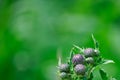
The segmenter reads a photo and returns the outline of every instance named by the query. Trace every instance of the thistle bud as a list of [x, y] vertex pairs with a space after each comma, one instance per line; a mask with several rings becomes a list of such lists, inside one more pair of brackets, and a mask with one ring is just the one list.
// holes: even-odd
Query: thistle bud
[[79, 65], [76, 65], [74, 69], [76, 74], [79, 75], [84, 75], [86, 71], [86, 67], [82, 64], [77, 64]]
[[64, 72], [63, 72], [59, 74], [60, 78], [64, 79], [68, 78], [68, 74]]
[[89, 64], [94, 64], [94, 59], [92, 57], [88, 57], [87, 59], [86, 57], [86, 62]]
[[74, 55], [72, 59], [72, 63], [75, 65], [79, 64], [83, 64], [85, 60], [83, 56], [79, 54], [75, 54], [77, 55]]
[[69, 72], [70, 70], [70, 68], [69, 64], [61, 64], [59, 67], [60, 72]]
[[91, 57], [95, 56], [96, 53], [95, 53], [94, 49], [90, 48], [88, 48], [84, 50], [84, 53], [85, 57]]
[[96, 49], [94, 50], [95, 52], [95, 56], [99, 56], [100, 55], [100, 51]]

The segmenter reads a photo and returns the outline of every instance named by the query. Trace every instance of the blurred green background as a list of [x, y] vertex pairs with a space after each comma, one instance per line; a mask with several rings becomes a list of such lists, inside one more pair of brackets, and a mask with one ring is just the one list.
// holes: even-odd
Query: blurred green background
[[[57, 73], [57, 53], [60, 51], [62, 54], [63, 62], [65, 62], [70, 50], [71, 49], [73, 44], [75, 44], [79, 46], [88, 47], [94, 47], [93, 42], [91, 38], [91, 34], [93, 33], [96, 39], [99, 41], [100, 45], [101, 55], [105, 58], [109, 59], [113, 59], [115, 62], [115, 64], [111, 64], [103, 66], [103, 67], [109, 75], [111, 75], [119, 80], [120, 78], [120, 22], [120, 0], [0, 0], [0, 80], [58, 80]], [[97, 74], [95, 75], [96, 79], [94, 80], [99, 80]]]

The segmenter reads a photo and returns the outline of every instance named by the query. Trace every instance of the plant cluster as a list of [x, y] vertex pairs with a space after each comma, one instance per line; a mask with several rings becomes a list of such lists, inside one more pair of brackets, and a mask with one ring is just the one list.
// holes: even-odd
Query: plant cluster
[[59, 58], [58, 65], [58, 73], [61, 80], [93, 80], [94, 76], [94, 74], [93, 76], [94, 70], [95, 68], [99, 68], [99, 72], [101, 76], [101, 79], [99, 80], [103, 79], [101, 80], [115, 80], [117, 79], [113, 78], [106, 73], [100, 66], [101, 65], [111, 63], [115, 63], [111, 60], [107, 60], [103, 58], [100, 54], [99, 46], [97, 41], [96, 40], [92, 34], [92, 38], [94, 42], [95, 46], [95, 48], [80, 48], [79, 46], [73, 45], [75, 46], [71, 49], [69, 58], [68, 59], [66, 63], [62, 63], [61, 60], [60, 56]]

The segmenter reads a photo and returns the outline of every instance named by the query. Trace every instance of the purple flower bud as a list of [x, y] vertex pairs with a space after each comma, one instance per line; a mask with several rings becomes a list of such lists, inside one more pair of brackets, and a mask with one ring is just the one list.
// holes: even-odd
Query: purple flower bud
[[59, 67], [60, 72], [69, 72], [70, 70], [70, 68], [69, 64], [61, 64]]
[[90, 48], [88, 48], [84, 50], [84, 53], [85, 57], [91, 57], [95, 56], [96, 53], [95, 53], [94, 49]]
[[74, 55], [72, 59], [72, 63], [75, 65], [79, 64], [83, 64], [85, 60], [83, 56], [79, 54], [75, 54], [77, 55]]
[[86, 67], [82, 64], [77, 64], [79, 65], [76, 65], [74, 69], [76, 74], [79, 75], [84, 75], [86, 71]]
[[86, 62], [89, 64], [94, 64], [94, 59], [92, 57], [88, 57], [87, 59], [86, 57]]
[[63, 72], [59, 74], [60, 78], [64, 79], [68, 78], [68, 74], [64, 72]]

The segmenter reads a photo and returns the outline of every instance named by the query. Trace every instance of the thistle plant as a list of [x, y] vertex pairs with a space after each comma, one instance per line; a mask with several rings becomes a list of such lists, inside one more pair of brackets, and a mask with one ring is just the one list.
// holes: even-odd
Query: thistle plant
[[100, 66], [105, 64], [114, 63], [114, 61], [113, 60], [109, 60], [105, 59], [102, 57], [100, 52], [99, 47], [98, 40], [97, 42], [93, 35], [92, 34], [92, 37], [94, 44], [95, 47], [93, 48], [82, 48], [78, 46], [74, 45], [70, 52], [70, 56], [68, 58], [66, 63], [62, 63], [61, 59], [59, 56], [58, 65], [58, 74], [61, 80], [93, 80], [94, 76], [93, 74], [95, 69], [98, 68], [99, 70], [100, 76], [101, 74], [101, 79], [99, 80], [103, 79], [101, 80], [116, 80], [116, 79], [107, 74]]

